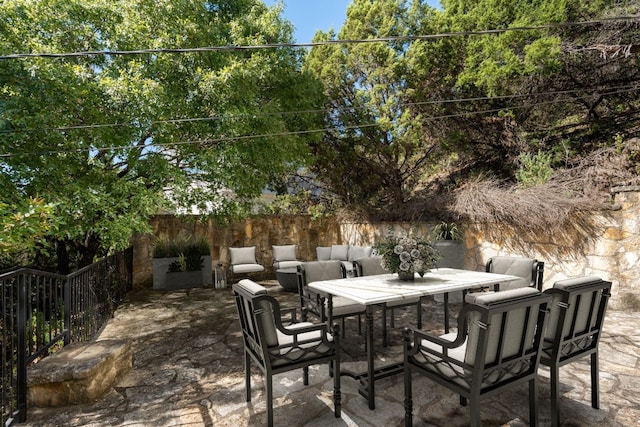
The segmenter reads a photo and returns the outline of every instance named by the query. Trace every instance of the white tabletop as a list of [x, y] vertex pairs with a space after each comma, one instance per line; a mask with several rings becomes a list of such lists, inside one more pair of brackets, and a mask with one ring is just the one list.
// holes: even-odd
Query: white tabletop
[[320, 281], [309, 283], [308, 288], [337, 296], [344, 297], [359, 303], [367, 305], [396, 301], [409, 298], [457, 291], [480, 286], [492, 285], [498, 283], [520, 279], [516, 276], [448, 268], [430, 269], [421, 279], [416, 273], [415, 281], [399, 281], [397, 274], [389, 274]]

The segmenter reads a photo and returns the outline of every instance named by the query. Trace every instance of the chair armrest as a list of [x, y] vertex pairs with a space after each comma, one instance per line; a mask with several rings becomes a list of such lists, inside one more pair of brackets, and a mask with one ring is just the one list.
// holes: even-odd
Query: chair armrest
[[453, 341], [428, 333], [422, 331], [412, 327], [408, 327], [404, 329], [409, 331], [408, 333], [413, 335], [413, 339], [414, 345], [420, 345], [421, 341], [425, 340], [441, 346], [444, 348], [456, 348], [462, 345], [466, 338], [465, 334], [458, 333], [455, 340]]

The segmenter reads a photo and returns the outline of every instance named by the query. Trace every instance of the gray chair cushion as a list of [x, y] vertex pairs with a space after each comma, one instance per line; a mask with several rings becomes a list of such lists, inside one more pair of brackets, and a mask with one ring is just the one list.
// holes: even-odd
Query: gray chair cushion
[[295, 261], [277, 261], [273, 263], [274, 268], [277, 269], [290, 268], [294, 268], [302, 264], [302, 263], [303, 262], [294, 260]]
[[[261, 300], [259, 308], [264, 310], [256, 317], [256, 321], [262, 324], [265, 335], [265, 339], [267, 346], [278, 346], [278, 336], [274, 318], [273, 309], [269, 303]], [[248, 279], [244, 279], [233, 285], [234, 289], [242, 289], [247, 293], [253, 296], [267, 295], [267, 289]], [[245, 305], [244, 309], [248, 319], [253, 315], [250, 311], [249, 300], [245, 300]], [[250, 324], [247, 326], [252, 330], [252, 325]]]
[[[507, 357], [518, 353], [520, 342], [526, 321], [529, 326], [526, 330], [526, 342], [533, 346], [537, 313], [533, 311], [529, 313], [529, 317], [526, 316], [526, 308], [511, 312], [504, 342], [504, 351], [503, 356]], [[475, 298], [475, 304], [490, 307], [495, 305], [518, 301], [523, 298], [541, 294], [537, 289], [529, 287], [521, 288], [480, 295]], [[473, 312], [470, 316], [469, 321], [468, 344], [464, 362], [474, 365], [476, 354], [480, 329], [480, 312]], [[499, 343], [500, 331], [496, 328], [491, 328], [486, 352], [487, 358], [486, 363], [492, 363]], [[499, 325], [501, 313], [497, 313], [490, 319], [490, 323]]]
[[327, 261], [305, 262], [301, 264], [305, 274], [305, 285], [312, 282], [324, 280], [339, 279], [343, 278], [343, 275], [341, 267], [341, 262], [337, 260], [331, 260]]
[[274, 244], [272, 247], [272, 254], [274, 262], [279, 261], [297, 261], [296, 254], [296, 245], [283, 245], [279, 246]]
[[[364, 313], [366, 309], [366, 306], [355, 302], [346, 298], [340, 297], [333, 297], [332, 300], [333, 312], [332, 310], [333, 316], [338, 317]], [[325, 306], [327, 306], [327, 302], [325, 300]]]
[[331, 255], [330, 259], [333, 260], [348, 260], [348, 255], [349, 245], [332, 245], [331, 248]]
[[243, 273], [260, 272], [264, 271], [264, 267], [262, 265], [258, 264], [235, 264], [237, 265], [232, 265], [230, 266], [230, 270], [234, 273]]
[[320, 261], [326, 261], [331, 259], [331, 247], [318, 247], [316, 248], [317, 256], [317, 260]]
[[370, 257], [366, 257], [354, 260], [359, 264], [361, 269], [361, 274], [364, 276], [387, 274], [390, 272], [382, 266], [382, 256], [372, 256]]
[[257, 264], [256, 259], [255, 253], [256, 247], [252, 246], [250, 247], [237, 247], [239, 248], [231, 247], [229, 249], [231, 261], [229, 262], [233, 265], [248, 264]]
[[367, 257], [371, 256], [371, 253], [373, 248], [369, 246], [349, 246], [347, 260], [352, 262], [358, 259]]
[[498, 256], [491, 258], [491, 272], [516, 276], [520, 277], [521, 279], [500, 284], [500, 290], [505, 290], [529, 286], [532, 286], [533, 277], [532, 274], [534, 266], [537, 261], [535, 259], [514, 257]]

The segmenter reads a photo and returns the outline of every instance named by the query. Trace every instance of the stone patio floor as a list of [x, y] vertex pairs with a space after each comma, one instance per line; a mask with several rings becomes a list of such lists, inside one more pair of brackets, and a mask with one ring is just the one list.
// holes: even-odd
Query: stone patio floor
[[[29, 408], [26, 426], [258, 426], [266, 424], [263, 382], [258, 370], [253, 371], [253, 403], [244, 402], [243, 347], [237, 315], [230, 289], [203, 288], [170, 292], [137, 289], [130, 293], [98, 339], [132, 339], [134, 348], [134, 368], [109, 392], [95, 403], [59, 408]], [[608, 310], [600, 349], [600, 376], [601, 398], [599, 411], [590, 407], [590, 382], [588, 358], [561, 369], [561, 413], [563, 426], [640, 426], [640, 334], [638, 314]], [[366, 401], [358, 394], [356, 381], [342, 376], [342, 419], [333, 418], [332, 382], [326, 365], [311, 368], [310, 386], [303, 386], [300, 370], [274, 377], [274, 425], [279, 426], [400, 426], [404, 421], [402, 374], [376, 382], [376, 410], [369, 410]], [[421, 376], [414, 375], [414, 426], [468, 426], [469, 408], [460, 406], [458, 396]], [[484, 426], [528, 426], [528, 387], [523, 386], [484, 401], [481, 417]], [[376, 338], [376, 358], [379, 364], [402, 359], [402, 325], [415, 323], [415, 309], [396, 310], [396, 329], [390, 331], [390, 347], [382, 348], [379, 330]], [[344, 341], [343, 368], [358, 371], [365, 369], [364, 337], [358, 335], [355, 319], [347, 322], [347, 337]], [[424, 330], [442, 333], [443, 306], [428, 298], [423, 306]], [[542, 426], [550, 426], [549, 371], [541, 366], [539, 389], [540, 421]], [[286, 292], [274, 281], [262, 282], [284, 306], [297, 306], [297, 295]], [[452, 305], [451, 314], [458, 313], [459, 305]]]

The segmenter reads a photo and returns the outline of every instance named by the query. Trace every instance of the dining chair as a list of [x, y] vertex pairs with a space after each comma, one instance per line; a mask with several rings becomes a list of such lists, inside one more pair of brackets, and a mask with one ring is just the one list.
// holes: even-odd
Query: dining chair
[[[339, 327], [335, 324], [330, 332], [325, 323], [317, 324], [306, 322], [297, 323], [296, 309], [282, 309], [277, 301], [267, 294], [267, 289], [248, 279], [244, 279], [232, 286], [240, 322], [244, 344], [244, 360], [246, 401], [251, 402], [251, 361], [253, 360], [262, 372], [265, 378], [267, 425], [273, 427], [273, 375], [303, 368], [303, 385], [309, 385], [309, 365], [332, 363], [330, 371], [340, 372], [340, 354]], [[341, 417], [341, 404], [340, 375], [333, 374], [334, 386], [333, 393], [335, 418]], [[292, 324], [285, 325], [282, 317], [289, 314]]]
[[485, 271], [494, 273], [511, 275], [521, 277], [518, 280], [497, 284], [494, 290], [499, 291], [524, 287], [528, 286], [537, 288], [538, 290], [542, 291], [544, 267], [544, 262], [532, 258], [528, 258], [505, 256], [490, 257], [485, 266]]
[[332, 323], [334, 318], [342, 320], [342, 334], [345, 335], [345, 318], [353, 316], [358, 316], [358, 328], [360, 335], [362, 332], [360, 317], [366, 310], [366, 306], [343, 297], [336, 297], [322, 293], [318, 293], [308, 288], [308, 284], [317, 281], [337, 279], [342, 279], [346, 277], [346, 272], [340, 260], [330, 260], [328, 261], [316, 261], [304, 262], [297, 267], [298, 271], [298, 287], [301, 308], [305, 317], [307, 313], [312, 313], [322, 321]]
[[543, 292], [552, 297], [550, 316], [544, 339], [540, 364], [550, 367], [551, 397], [551, 412], [552, 426], [556, 427], [560, 425], [560, 405], [559, 372], [561, 367], [584, 357], [590, 356], [591, 384], [591, 406], [595, 409], [599, 409], [599, 375], [598, 346], [601, 335], [604, 318], [611, 291], [612, 283], [595, 276], [583, 277], [557, 281], [552, 288], [548, 289]]
[[[387, 325], [395, 328], [395, 323], [394, 308], [398, 308], [415, 306], [417, 314], [417, 328], [422, 329], [422, 300], [420, 296], [382, 304], [382, 328], [383, 346], [387, 347], [388, 335]], [[384, 274], [390, 274], [382, 265], [382, 257], [378, 256], [373, 256], [359, 259], [354, 261], [354, 271], [357, 277]], [[388, 318], [387, 314], [388, 310], [390, 313], [390, 321], [386, 322]]]
[[[507, 256], [496, 256], [488, 259], [485, 266], [485, 271], [492, 273], [505, 274], [519, 277], [519, 279], [507, 282], [494, 284], [492, 291], [500, 291], [525, 287], [532, 287], [542, 291], [544, 267], [544, 262], [532, 258], [528, 258]], [[463, 291], [465, 303], [473, 302], [474, 294], [482, 293], [485, 289], [471, 289]]]
[[539, 365], [543, 332], [551, 297], [533, 288], [527, 287], [502, 292], [490, 293], [477, 297], [475, 303], [463, 305], [458, 318], [458, 331], [440, 337], [409, 328], [405, 328], [404, 365], [405, 403], [405, 426], [411, 426], [413, 421], [412, 373], [417, 372], [459, 394], [461, 405], [470, 404], [470, 426], [481, 426], [480, 407], [481, 400], [523, 383], [529, 383], [529, 425], [536, 426], [538, 422], [537, 370]]

